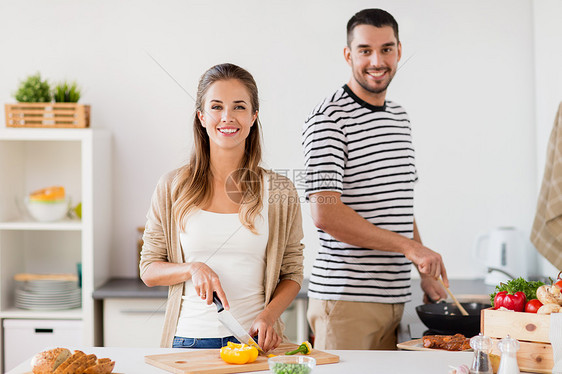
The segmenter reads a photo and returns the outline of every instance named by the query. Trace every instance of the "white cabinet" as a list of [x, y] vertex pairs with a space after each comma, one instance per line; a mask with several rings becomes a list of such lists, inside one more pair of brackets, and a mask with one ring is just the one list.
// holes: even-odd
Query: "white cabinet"
[[[110, 206], [111, 148], [109, 132], [101, 129], [7, 129], [0, 129], [0, 319], [71, 320], [82, 322], [82, 344], [90, 346], [101, 344], [101, 326], [94, 321], [101, 321], [101, 306], [95, 305], [91, 295], [94, 289], [108, 279], [111, 221]], [[77, 263], [82, 263], [82, 308], [58, 311], [33, 311], [14, 308], [15, 273], [76, 273]], [[53, 185], [64, 186], [74, 205], [82, 201], [82, 219], [47, 223], [33, 221], [25, 211], [23, 200], [31, 191]]]
[[83, 338], [82, 333], [83, 329], [82, 325], [82, 321], [74, 320], [67, 321], [63, 320], [35, 320], [13, 319], [3, 319], [5, 354], [5, 370], [9, 371], [23, 361], [49, 346], [53, 348], [58, 347], [69, 347], [82, 345]]
[[104, 299], [104, 346], [109, 347], [159, 347], [163, 329], [166, 306], [167, 299], [150, 299], [146, 298], [134, 299]]

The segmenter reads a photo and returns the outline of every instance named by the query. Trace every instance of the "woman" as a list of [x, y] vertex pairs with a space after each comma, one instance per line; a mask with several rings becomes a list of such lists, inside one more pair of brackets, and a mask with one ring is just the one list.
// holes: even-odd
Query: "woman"
[[140, 263], [141, 278], [147, 286], [170, 286], [161, 347], [219, 348], [229, 341], [236, 341], [217, 319], [217, 310], [212, 301], [213, 291], [251, 335], [258, 337], [258, 344], [266, 351], [276, 348], [283, 340], [283, 326], [280, 317], [298, 293], [302, 281], [303, 237], [299, 199], [293, 184], [286, 178], [260, 167], [261, 155], [258, 91], [254, 78], [245, 70], [231, 63], [211, 67], [200, 79], [197, 95], [194, 123], [194, 151], [188, 164], [163, 176], [157, 185], [147, 217]]

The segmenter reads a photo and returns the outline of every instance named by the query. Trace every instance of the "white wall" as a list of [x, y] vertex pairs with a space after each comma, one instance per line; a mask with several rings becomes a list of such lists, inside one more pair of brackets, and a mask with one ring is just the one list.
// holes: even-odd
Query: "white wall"
[[[265, 167], [294, 171], [304, 167], [299, 143], [302, 121], [319, 101], [349, 79], [349, 69], [342, 57], [346, 21], [361, 8], [378, 6], [389, 10], [400, 23], [403, 48], [403, 65], [390, 88], [388, 97], [404, 105], [412, 119], [420, 180], [416, 192], [416, 216], [425, 244], [443, 253], [450, 276], [458, 278], [479, 275], [481, 270], [470, 257], [471, 247], [478, 234], [497, 226], [513, 225], [529, 233], [534, 213], [538, 183], [538, 122], [552, 123], [552, 103], [560, 99], [560, 83], [555, 93], [544, 88], [535, 96], [535, 85], [540, 88], [552, 72], [559, 66], [548, 63], [551, 47], [560, 51], [561, 29], [550, 8], [561, 9], [556, 0], [533, 4], [532, 0], [410, 1], [280, 1], [237, 0], [148, 1], [4, 0], [0, 3], [0, 102], [10, 102], [19, 80], [37, 71], [54, 81], [65, 78], [78, 81], [85, 88], [82, 102], [92, 104], [93, 126], [109, 128], [114, 136], [113, 197], [115, 226], [111, 274], [118, 276], [136, 275], [136, 226], [143, 226], [150, 197], [159, 175], [184, 163], [190, 150], [193, 103], [198, 78], [210, 65], [229, 61], [247, 68], [257, 80], [262, 100], [261, 114], [265, 143]], [[316, 234], [310, 218], [308, 206], [303, 205], [308, 272], [316, 249]], [[559, 32], [554, 36], [545, 27], [543, 21]], [[540, 36], [548, 33], [548, 46], [543, 46]]]

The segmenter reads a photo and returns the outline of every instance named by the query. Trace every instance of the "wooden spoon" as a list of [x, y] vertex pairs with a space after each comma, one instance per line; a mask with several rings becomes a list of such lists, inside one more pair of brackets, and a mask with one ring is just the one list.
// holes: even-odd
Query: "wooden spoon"
[[461, 312], [462, 316], [466, 316], [470, 315], [468, 313], [460, 303], [449, 289], [449, 288], [446, 287], [441, 277], [439, 277], [439, 280], [442, 285], [446, 290], [451, 297], [454, 302], [457, 306]]

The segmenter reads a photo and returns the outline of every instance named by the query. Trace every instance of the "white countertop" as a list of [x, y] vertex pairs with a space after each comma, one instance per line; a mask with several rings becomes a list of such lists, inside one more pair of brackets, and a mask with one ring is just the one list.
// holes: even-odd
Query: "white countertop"
[[[432, 374], [447, 373], [450, 365], [457, 366], [464, 364], [470, 366], [473, 356], [473, 352], [419, 351], [326, 351], [340, 356], [340, 362], [335, 364], [318, 365], [312, 373], [317, 374], [366, 373], [403, 373]], [[144, 356], [149, 355], [187, 351], [184, 349], [144, 348], [91, 347], [85, 348], [76, 347], [71, 349], [79, 349], [89, 354], [93, 353], [100, 357], [109, 357], [116, 362], [114, 373], [135, 374], [164, 374], [168, 372], [145, 363]], [[30, 367], [31, 357], [6, 374], [19, 374], [30, 373]], [[260, 371], [261, 374], [269, 371]]]

